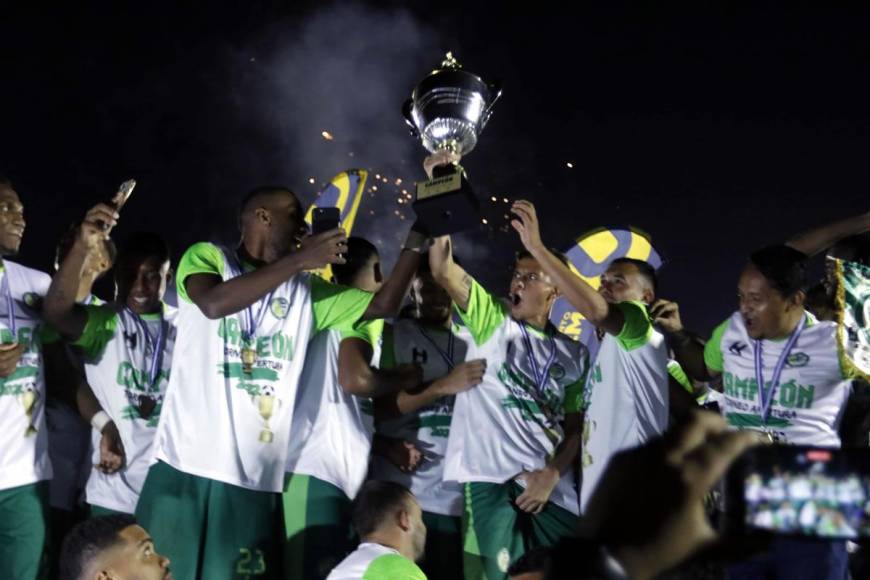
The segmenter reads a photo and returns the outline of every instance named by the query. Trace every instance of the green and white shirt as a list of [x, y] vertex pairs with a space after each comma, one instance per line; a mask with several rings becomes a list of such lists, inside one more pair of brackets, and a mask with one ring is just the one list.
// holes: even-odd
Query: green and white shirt
[[[229, 280], [241, 274], [236, 260], [211, 243], [198, 243], [187, 250], [179, 265], [177, 280], [179, 302], [178, 327], [172, 372], [155, 443], [154, 457], [186, 473], [258, 491], [281, 492], [283, 483], [289, 435], [298, 385], [309, 340], [317, 331], [332, 328], [349, 330], [364, 315], [373, 294], [332, 284], [310, 274], [303, 273], [293, 276], [251, 307], [255, 316], [264, 305], [264, 314], [251, 344], [245, 346], [242, 334], [245, 310], [215, 321], [208, 319], [186, 294], [185, 280], [192, 274], [211, 274]], [[244, 347], [256, 349], [256, 360], [249, 373], [241, 360]]]
[[585, 397], [587, 407], [584, 419], [582, 460], [583, 474], [581, 493], [581, 509], [585, 511], [586, 505], [610, 458], [619, 451], [642, 444], [651, 438], [662, 433], [667, 428], [669, 405], [668, 376], [668, 352], [664, 336], [654, 329], [645, 306], [639, 302], [624, 302], [617, 305], [624, 315], [625, 322], [618, 336], [607, 334], [603, 340], [588, 380]]
[[426, 580], [426, 576], [420, 568], [415, 563], [401, 555], [397, 550], [376, 543], [363, 542], [335, 568], [330, 573], [326, 580]]
[[383, 326], [383, 320], [359, 322], [353, 330], [328, 330], [320, 332], [311, 340], [300, 380], [290, 434], [286, 468], [287, 472], [312, 476], [341, 488], [349, 499], [354, 498], [366, 477], [374, 425], [372, 402], [370, 398], [362, 398], [346, 393], [338, 382], [338, 360], [341, 341], [346, 338], [361, 338], [373, 346], [373, 364], [380, 359], [380, 342]]
[[[74, 344], [82, 349], [88, 383], [102, 408], [113, 420], [120, 434], [126, 457], [125, 467], [113, 474], [107, 474], [92, 468], [86, 487], [86, 499], [89, 504], [133, 514], [151, 461], [152, 447], [169, 379], [176, 333], [177, 309], [164, 305], [162, 314], [137, 315], [120, 304], [86, 305], [87, 323], [82, 334]], [[93, 463], [99, 464], [101, 434], [92, 429]], [[162, 333], [165, 341], [162, 353], [152, 359]], [[152, 377], [151, 363], [158, 365]]]
[[[411, 490], [424, 511], [449, 516], [461, 516], [463, 509], [462, 487], [456, 481], [444, 481], [444, 463], [455, 398], [449, 395], [418, 411], [377, 423], [377, 431], [385, 436], [410, 441], [423, 452], [425, 460], [414, 473], [404, 473], [386, 458], [377, 455], [372, 458], [372, 479], [396, 481]], [[451, 330], [424, 328], [414, 319], [400, 319], [385, 334], [383, 356], [381, 362], [382, 368], [392, 368], [398, 364], [415, 363], [422, 367], [424, 381], [428, 382], [446, 376], [451, 369], [446, 360], [451, 360], [454, 366], [463, 363], [472, 340], [470, 334], [461, 326], [453, 325]]]
[[[780, 442], [799, 445], [840, 447], [838, 428], [851, 388], [851, 377], [844, 376], [838, 355], [836, 323], [818, 320], [807, 311], [805, 326], [789, 354], [774, 396], [766, 426], [775, 432]], [[732, 316], [715, 329], [705, 348], [705, 363], [709, 369], [723, 373], [724, 414], [730, 425], [737, 428], [763, 430], [755, 370], [754, 341], [748, 334], [742, 316], [736, 311]], [[765, 383], [772, 379], [773, 370], [787, 341], [762, 340], [762, 363]]]
[[[0, 379], [0, 491], [52, 478], [52, 472], [48, 451], [48, 435], [45, 422], [45, 408], [46, 394], [42, 354], [42, 316], [36, 308], [40, 299], [47, 293], [51, 280], [47, 274], [3, 259], [0, 281], [0, 342], [24, 344], [26, 348], [13, 374]], [[11, 328], [9, 302], [6, 297], [11, 298], [15, 330], [14, 336]]]
[[[585, 346], [550, 327], [542, 332], [511, 318], [508, 307], [473, 280], [467, 311], [458, 311], [474, 341], [467, 355], [468, 360], [480, 358], [487, 359], [487, 368], [482, 383], [456, 396], [446, 455], [445, 479], [453, 481], [502, 483], [512, 480], [521, 472], [542, 469], [552, 457], [564, 437], [562, 422], [566, 413], [575, 413], [581, 410], [583, 387], [588, 366], [588, 352]], [[567, 485], [558, 485], [549, 500], [573, 513], [577, 513], [577, 497], [570, 480]], [[530, 352], [524, 340], [529, 336]]]

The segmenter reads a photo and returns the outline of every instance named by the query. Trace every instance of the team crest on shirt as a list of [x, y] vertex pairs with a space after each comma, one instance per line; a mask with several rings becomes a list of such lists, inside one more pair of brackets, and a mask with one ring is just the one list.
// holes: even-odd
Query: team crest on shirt
[[507, 548], [502, 548], [497, 555], [497, 564], [501, 572], [507, 573], [510, 565], [510, 556], [509, 552]]
[[23, 294], [22, 299], [25, 305], [30, 308], [37, 310], [41, 309], [42, 301], [42, 297], [38, 294], [31, 292]]
[[290, 309], [290, 302], [285, 298], [279, 297], [273, 299], [270, 304], [270, 310], [274, 317], [278, 319], [283, 319], [288, 316]]
[[554, 380], [558, 381], [565, 377], [566, 371], [564, 367], [558, 363], [554, 363], [549, 370], [549, 376]]
[[805, 353], [801, 352], [790, 354], [787, 358], [787, 366], [792, 367], [804, 367], [809, 363], [810, 359], [809, 355]]

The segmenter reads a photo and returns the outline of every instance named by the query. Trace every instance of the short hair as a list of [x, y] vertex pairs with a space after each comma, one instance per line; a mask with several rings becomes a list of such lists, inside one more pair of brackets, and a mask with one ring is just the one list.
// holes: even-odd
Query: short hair
[[[60, 265], [65, 259], [75, 242], [80, 230], [80, 225], [76, 223], [71, 225], [59, 241], [57, 246], [54, 266], [55, 270], [59, 269]], [[104, 241], [106, 251], [112, 265], [116, 262], [118, 252], [115, 243], [110, 237]]]
[[658, 294], [658, 280], [656, 270], [652, 265], [645, 261], [626, 257], [621, 257], [613, 260], [609, 265], [620, 264], [630, 264], [635, 266], [642, 277], [646, 279], [652, 288], [654, 296]]
[[125, 262], [132, 258], [142, 258], [155, 257], [161, 264], [170, 261], [171, 253], [169, 245], [160, 235], [150, 232], [135, 232], [125, 239], [118, 253], [117, 263]]
[[[557, 250], [552, 248], [548, 248], [550, 252], [556, 256], [559, 260], [564, 265], [570, 269], [570, 261], [567, 256], [563, 253]], [[524, 249], [516, 252], [516, 261], [526, 258], [536, 259], [528, 250]]]
[[289, 193], [295, 197], [295, 193], [290, 189], [288, 187], [275, 185], [265, 185], [256, 187], [247, 193], [242, 199], [239, 205], [238, 212], [240, 219], [256, 200], [262, 196], [278, 192], [285, 192]]
[[806, 287], [806, 273], [808, 257], [802, 252], [784, 244], [765, 247], [752, 253], [749, 260], [762, 274], [771, 286], [787, 299]]
[[106, 516], [94, 517], [79, 523], [68, 533], [62, 544], [59, 562], [59, 579], [64, 580], [80, 580], [87, 566], [99, 553], [121, 541], [119, 534], [124, 529], [137, 523], [134, 517], [128, 514], [114, 514]]
[[346, 262], [343, 264], [333, 264], [332, 269], [336, 282], [345, 285], [351, 285], [354, 279], [369, 259], [374, 255], [379, 254], [376, 246], [366, 239], [361, 237], [352, 236], [347, 238], [347, 249], [345, 253]]
[[535, 572], [542, 572], [546, 575], [551, 571], [552, 565], [552, 558], [550, 548], [542, 546], [528, 551], [511, 564], [507, 572], [508, 576], [513, 576]]
[[353, 525], [359, 537], [363, 538], [375, 531], [401, 508], [405, 508], [412, 493], [405, 487], [392, 481], [369, 480], [365, 483], [358, 493], [354, 501], [352, 519]]

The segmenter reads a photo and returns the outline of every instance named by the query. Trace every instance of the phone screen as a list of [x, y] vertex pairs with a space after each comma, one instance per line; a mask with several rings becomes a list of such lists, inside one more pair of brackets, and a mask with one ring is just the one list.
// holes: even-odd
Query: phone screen
[[326, 207], [324, 208], [315, 208], [312, 217], [312, 234], [317, 234], [334, 229], [339, 227], [340, 217], [340, 212], [338, 208], [334, 207]]
[[860, 537], [870, 537], [870, 450], [862, 449], [841, 450], [820, 448], [775, 445], [752, 449], [741, 458], [729, 474], [728, 511], [735, 511], [745, 531], [757, 530], [781, 534], [812, 536], [820, 538], [854, 539]]

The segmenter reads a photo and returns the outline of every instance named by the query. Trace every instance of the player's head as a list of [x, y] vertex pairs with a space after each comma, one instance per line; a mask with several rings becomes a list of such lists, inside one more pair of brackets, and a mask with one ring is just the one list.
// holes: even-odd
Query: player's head
[[115, 270], [115, 278], [117, 294], [115, 299], [124, 303], [137, 314], [142, 314], [159, 312], [162, 308], [162, 300], [168, 284], [172, 277], [170, 265], [170, 251], [166, 242], [157, 234], [145, 232], [130, 235], [121, 246]]
[[403, 547], [399, 551], [405, 556], [415, 561], [419, 560], [424, 554], [426, 535], [426, 528], [422, 518], [422, 509], [413, 494], [406, 488], [396, 482], [371, 480], [363, 485], [355, 499], [352, 519], [355, 530], [362, 540], [387, 537], [394, 538]]
[[307, 234], [308, 229], [305, 223], [302, 208], [295, 194], [289, 188], [278, 186], [260, 186], [248, 193], [241, 202], [239, 216], [239, 225], [243, 240], [256, 238], [262, 240], [279, 255], [284, 255], [293, 249], [301, 238]]
[[169, 570], [169, 559], [157, 553], [152, 540], [146, 530], [139, 526], [132, 515], [121, 514], [93, 518], [83, 521], [73, 528], [63, 541], [59, 564], [60, 580], [171, 580], [172, 576]]
[[13, 256], [18, 253], [26, 226], [24, 215], [24, 207], [17, 193], [13, 188], [12, 183], [6, 178], [0, 175], [0, 256]]
[[[555, 301], [560, 295], [559, 291], [554, 282], [543, 270], [538, 261], [528, 252], [524, 250], [517, 254], [511, 281], [509, 295], [511, 314], [515, 319], [523, 321], [531, 321], [548, 315]], [[563, 254], [552, 251], [567, 267], [569, 261]]]
[[619, 258], [612, 261], [600, 279], [599, 293], [603, 296], [608, 303], [614, 304], [626, 301], [637, 301], [649, 304], [655, 301], [658, 281], [655, 269], [648, 263], [644, 261], [630, 258]]
[[754, 339], [775, 339], [788, 335], [804, 312], [806, 272], [807, 256], [789, 246], [777, 245], [764, 248], [753, 253], [741, 274], [738, 284], [739, 309], [750, 337]]
[[332, 265], [332, 271], [336, 282], [345, 286], [349, 286], [370, 292], [377, 292], [383, 284], [383, 279], [379, 254], [376, 246], [364, 238], [355, 236], [347, 238], [347, 249], [345, 253], [346, 263]]

